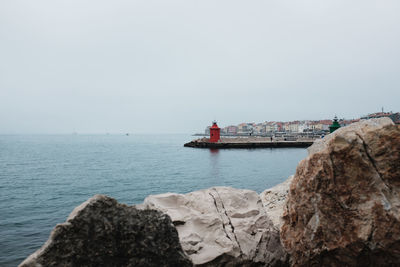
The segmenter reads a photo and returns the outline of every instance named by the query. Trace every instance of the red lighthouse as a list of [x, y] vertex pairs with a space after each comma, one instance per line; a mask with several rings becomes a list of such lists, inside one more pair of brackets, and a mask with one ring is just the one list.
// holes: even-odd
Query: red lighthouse
[[210, 139], [209, 141], [213, 143], [215, 143], [219, 141], [220, 139], [220, 128], [218, 126], [216, 121], [213, 121], [213, 125], [210, 128]]

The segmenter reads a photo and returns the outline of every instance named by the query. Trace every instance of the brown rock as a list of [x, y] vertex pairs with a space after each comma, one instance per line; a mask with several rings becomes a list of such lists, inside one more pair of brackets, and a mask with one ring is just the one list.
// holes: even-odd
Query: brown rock
[[337, 131], [315, 147], [310, 149], [311, 154], [298, 165], [293, 181], [290, 188], [283, 218], [284, 223], [281, 229], [281, 239], [285, 247], [292, 256], [292, 265], [297, 266], [400, 266], [400, 128], [385, 119], [374, 119], [376, 120], [363, 121]]
[[139, 210], [134, 207], [120, 204], [114, 199], [101, 195], [96, 195], [76, 208], [70, 215], [65, 223], [58, 224], [52, 232], [48, 240], [43, 247], [27, 258], [20, 266], [25, 267], [56, 266], [184, 266], [192, 266], [191, 262], [183, 252], [179, 242], [178, 235], [169, 216], [158, 211], [152, 210]]

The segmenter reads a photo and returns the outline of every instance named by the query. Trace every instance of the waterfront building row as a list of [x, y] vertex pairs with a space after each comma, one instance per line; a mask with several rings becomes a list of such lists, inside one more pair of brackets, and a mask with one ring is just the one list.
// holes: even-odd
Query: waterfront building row
[[[279, 133], [292, 134], [299, 134], [318, 133], [320, 134], [329, 133], [329, 127], [332, 123], [332, 120], [327, 119], [325, 120], [308, 120], [284, 122], [278, 121], [267, 121], [260, 123], [241, 123], [237, 125], [231, 125], [221, 128], [221, 134], [226, 135], [271, 135]], [[353, 119], [349, 120], [341, 119], [339, 121], [340, 126], [345, 126], [358, 121], [361, 119], [377, 118], [382, 117], [390, 117], [396, 124], [400, 124], [400, 113], [385, 112], [375, 113], [369, 114], [358, 119]], [[209, 125], [205, 130], [205, 136], [210, 134]]]

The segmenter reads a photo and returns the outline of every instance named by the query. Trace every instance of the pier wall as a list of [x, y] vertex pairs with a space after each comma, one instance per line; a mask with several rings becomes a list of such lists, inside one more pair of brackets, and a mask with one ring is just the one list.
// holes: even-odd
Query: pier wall
[[255, 138], [228, 138], [222, 139], [216, 143], [211, 143], [208, 138], [201, 138], [184, 144], [185, 147], [202, 148], [222, 149], [226, 149], [235, 148], [240, 149], [263, 148], [307, 148], [313, 144], [314, 140], [308, 140], [286, 141], [285, 140], [273, 141], [268, 140], [265, 138], [261, 139]]

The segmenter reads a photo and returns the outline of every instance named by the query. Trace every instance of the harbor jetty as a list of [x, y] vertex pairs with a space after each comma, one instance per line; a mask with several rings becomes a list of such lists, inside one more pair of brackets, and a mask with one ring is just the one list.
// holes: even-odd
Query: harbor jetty
[[210, 138], [200, 138], [184, 144], [185, 147], [202, 148], [220, 149], [239, 148], [249, 149], [250, 148], [306, 148], [312, 145], [315, 139], [303, 139], [289, 140], [285, 140], [285, 138], [277, 139], [273, 139], [266, 137], [235, 137], [233, 138], [219, 138], [218, 142], [214, 142], [210, 141]]
[[207, 137], [197, 139], [183, 145], [186, 147], [201, 148], [219, 149], [238, 148], [243, 148], [247, 149], [252, 148], [306, 148], [312, 145], [315, 139], [311, 139], [302, 137], [287, 136], [279, 137], [269, 137], [251, 136], [241, 137], [221, 138], [220, 131], [216, 121], [213, 121], [210, 130], [210, 138], [205, 138]]

